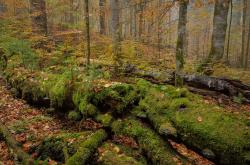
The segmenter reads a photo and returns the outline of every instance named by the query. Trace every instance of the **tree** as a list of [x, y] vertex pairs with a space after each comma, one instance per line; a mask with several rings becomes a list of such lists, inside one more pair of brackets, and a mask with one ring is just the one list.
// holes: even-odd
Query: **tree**
[[180, 0], [179, 3], [179, 15], [178, 30], [178, 34], [176, 50], [176, 67], [175, 84], [176, 86], [181, 87], [183, 86], [183, 81], [179, 74], [182, 70], [184, 66], [184, 62], [185, 42], [187, 18], [187, 9], [188, 1], [186, 0]]
[[247, 6], [247, 0], [243, 0], [243, 9], [242, 24], [242, 44], [241, 51], [240, 64], [242, 68], [244, 65], [245, 48], [245, 34], [246, 22]]
[[85, 0], [85, 22], [86, 34], [87, 50], [87, 66], [90, 65], [90, 52], [91, 54], [90, 49], [90, 34], [89, 19], [89, 1], [87, 0]]
[[119, 66], [123, 65], [122, 64], [121, 57], [121, 39], [120, 35], [121, 32], [119, 20], [119, 0], [112, 0], [110, 1], [112, 16], [111, 26], [112, 28], [112, 32], [113, 50], [113, 56], [115, 64], [115, 71], [117, 71]]
[[99, 0], [100, 14], [100, 19], [99, 17], [100, 21], [99, 19], [100, 23], [100, 34], [105, 35], [106, 33], [105, 18], [105, 8], [106, 0]]
[[209, 62], [211, 59], [214, 63], [215, 60], [221, 60], [223, 57], [224, 53], [225, 41], [227, 26], [228, 13], [229, 9], [229, 4], [230, 0], [215, 0], [214, 14], [213, 21], [213, 26], [212, 41], [211, 48], [209, 56]]
[[247, 41], [247, 45], [245, 46], [247, 46], [245, 54], [245, 59], [244, 68], [247, 69], [248, 67], [249, 53], [250, 55], [249, 50], [250, 52], [250, 16], [249, 18], [248, 33]]
[[48, 31], [47, 30], [47, 22], [46, 5], [45, 0], [30, 0], [30, 5], [31, 9], [30, 10], [32, 23], [33, 31], [34, 32], [38, 34], [45, 35], [47, 35]]
[[231, 5], [230, 12], [230, 19], [228, 33], [227, 47], [226, 58], [226, 63], [229, 64], [230, 63], [229, 60], [229, 52], [230, 46], [231, 32], [232, 23], [233, 9], [233, 0], [230, 0], [230, 7]]

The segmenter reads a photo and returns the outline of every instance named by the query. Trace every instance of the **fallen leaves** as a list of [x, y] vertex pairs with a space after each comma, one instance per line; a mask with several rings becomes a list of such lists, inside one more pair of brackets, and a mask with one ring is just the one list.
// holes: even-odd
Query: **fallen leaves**
[[85, 120], [81, 122], [80, 121], [79, 130], [83, 128], [85, 129], [92, 130], [103, 128], [103, 125], [94, 121], [95, 120], [89, 119], [87, 119]]
[[129, 147], [134, 148], [138, 148], [138, 145], [134, 139], [130, 137], [122, 136], [115, 136], [117, 135], [113, 136], [113, 140], [115, 143], [122, 144]]
[[173, 147], [175, 149], [182, 155], [188, 158], [190, 162], [194, 162], [194, 164], [199, 165], [213, 165], [215, 164], [210, 161], [204, 158], [198, 154], [193, 151], [189, 149], [184, 145], [183, 144], [179, 144], [171, 140], [169, 140], [170, 143]]

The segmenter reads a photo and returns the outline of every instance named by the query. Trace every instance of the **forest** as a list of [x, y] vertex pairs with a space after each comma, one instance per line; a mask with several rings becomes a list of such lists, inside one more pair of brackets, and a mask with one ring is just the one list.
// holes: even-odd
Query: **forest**
[[0, 0], [0, 165], [196, 165], [250, 165], [250, 0]]

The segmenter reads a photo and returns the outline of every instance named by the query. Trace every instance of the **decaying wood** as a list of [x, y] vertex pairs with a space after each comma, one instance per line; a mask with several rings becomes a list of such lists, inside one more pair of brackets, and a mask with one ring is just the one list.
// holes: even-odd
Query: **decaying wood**
[[[250, 103], [250, 86], [245, 84], [241, 81], [227, 78], [212, 77], [210, 76], [191, 74], [181, 74], [180, 76], [182, 77], [185, 83], [191, 91], [203, 95], [208, 95], [215, 96], [220, 94], [224, 94], [230, 97], [230, 98], [237, 97], [240, 95], [244, 96], [243, 102], [245, 102]], [[138, 69], [137, 68], [136, 66], [132, 65], [127, 65], [124, 70], [125, 74], [129, 75], [133, 75], [138, 77], [143, 78], [153, 83], [162, 84], [174, 84], [175, 75], [174, 72], [170, 73], [168, 72], [150, 71], [146, 71]]]

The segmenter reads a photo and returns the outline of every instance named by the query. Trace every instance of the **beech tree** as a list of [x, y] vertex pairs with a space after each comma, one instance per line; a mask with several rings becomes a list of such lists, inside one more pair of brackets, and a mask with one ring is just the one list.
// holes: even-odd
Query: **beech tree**
[[247, 0], [243, 0], [243, 7], [242, 22], [242, 37], [241, 35], [242, 39], [242, 43], [240, 44], [242, 44], [241, 49], [241, 51], [240, 64], [242, 68], [244, 66], [245, 50], [245, 38], [246, 38], [245, 36], [246, 32], [245, 27], [246, 29], [246, 23], [247, 7], [247, 2], [248, 4]]
[[105, 14], [105, 8], [106, 0], [99, 0], [100, 14], [99, 12], [100, 16], [100, 19], [99, 17], [100, 21], [100, 34], [104, 34], [102, 35], [106, 34], [106, 30], [105, 19], [106, 21]]
[[86, 34], [87, 50], [87, 65], [91, 64], [90, 63], [90, 52], [91, 54], [90, 49], [90, 34], [89, 19], [89, 1], [87, 0], [85, 0], [85, 22]]
[[117, 72], [118, 68], [118, 67], [122, 65], [121, 54], [121, 29], [119, 21], [119, 0], [111, 0], [110, 2], [112, 15], [112, 19], [111, 24], [112, 32], [113, 50], [113, 57], [115, 64], [115, 69]]
[[30, 9], [32, 24], [33, 28], [33, 32], [43, 35], [47, 35], [48, 32], [47, 27], [47, 22], [46, 5], [45, 0], [30, 0]]
[[184, 66], [184, 62], [185, 42], [187, 18], [187, 9], [188, 1], [186, 0], [180, 0], [179, 3], [179, 14], [178, 31], [178, 36], [176, 50], [176, 72], [175, 81], [175, 85], [178, 86], [182, 87], [183, 85], [183, 81], [179, 74], [182, 70]]
[[209, 56], [209, 59], [213, 61], [217, 60], [221, 60], [223, 58], [225, 45], [225, 41], [227, 26], [228, 15], [230, 0], [215, 0], [214, 14], [213, 21], [213, 28], [212, 39], [211, 48]]

